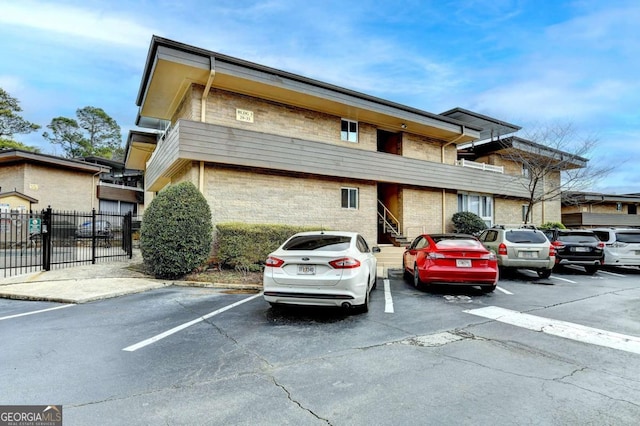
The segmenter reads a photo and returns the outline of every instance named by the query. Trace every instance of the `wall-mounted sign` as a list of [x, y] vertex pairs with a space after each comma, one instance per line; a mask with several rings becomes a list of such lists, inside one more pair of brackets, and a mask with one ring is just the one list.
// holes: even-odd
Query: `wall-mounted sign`
[[240, 109], [236, 109], [236, 120], [239, 121], [247, 122], [252, 123], [254, 122], [254, 118], [253, 111], [246, 110]]

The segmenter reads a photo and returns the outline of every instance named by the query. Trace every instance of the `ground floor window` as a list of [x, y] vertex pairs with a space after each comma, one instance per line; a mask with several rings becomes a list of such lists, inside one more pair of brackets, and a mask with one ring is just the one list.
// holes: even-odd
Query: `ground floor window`
[[137, 216], [137, 204], [129, 202], [120, 201], [112, 200], [100, 200], [99, 212], [106, 213], [110, 213], [125, 214], [131, 212], [133, 216]]
[[482, 218], [488, 227], [492, 226], [493, 218], [493, 197], [489, 195], [466, 193], [458, 193], [458, 212], [471, 212]]
[[358, 209], [358, 188], [350, 188], [342, 187], [341, 190], [341, 204], [342, 208], [353, 209]]

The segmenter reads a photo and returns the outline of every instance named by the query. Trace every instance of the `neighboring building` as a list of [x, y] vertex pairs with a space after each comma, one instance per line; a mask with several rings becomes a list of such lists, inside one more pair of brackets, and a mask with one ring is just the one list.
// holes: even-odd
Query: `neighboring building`
[[41, 210], [51, 206], [54, 210], [77, 211], [89, 211], [93, 208], [98, 209], [98, 201], [96, 189], [100, 174], [110, 171], [105, 167], [80, 161], [26, 151], [11, 149], [9, 150], [0, 150], [0, 192], [5, 193], [11, 191], [19, 193], [26, 203], [19, 205], [27, 208], [27, 200], [31, 210]]
[[[483, 169], [482, 164], [458, 160], [458, 145], [499, 137], [517, 131], [520, 127], [458, 108], [442, 114], [434, 114], [279, 70], [158, 37], [152, 38], [137, 100], [139, 108], [137, 124], [154, 132], [132, 132], [127, 143], [126, 168], [145, 170], [145, 187], [148, 198], [168, 185], [184, 181], [192, 181], [210, 203], [214, 223], [233, 222], [314, 225], [360, 232], [372, 243], [390, 243], [400, 234], [409, 238], [423, 232], [443, 232], [452, 230], [451, 216], [459, 210], [477, 211], [488, 223], [521, 223], [522, 207], [528, 195], [526, 181], [517, 165], [504, 164]], [[534, 223], [560, 220], [560, 202], [533, 213]], [[487, 154], [474, 159], [499, 162], [499, 154]]]
[[[32, 205], [38, 204], [38, 200], [34, 198], [21, 193], [17, 191], [7, 191], [5, 192], [0, 192], [0, 209], [0, 213], [5, 212], [15, 211], [20, 212], [28, 212], [32, 210]], [[0, 191], [3, 189], [0, 186]]]
[[634, 194], [621, 195], [586, 192], [564, 192], [562, 196], [562, 222], [566, 227], [573, 228], [618, 227], [640, 227], [640, 217], [638, 213], [640, 202], [640, 195]]
[[104, 212], [112, 212], [124, 214], [130, 212], [135, 216], [142, 215], [144, 208], [144, 175], [142, 171], [138, 170], [126, 169], [123, 162], [92, 156], [90, 157], [84, 157], [82, 161], [108, 167], [109, 171], [100, 173], [97, 190], [97, 196], [99, 200], [99, 211]]

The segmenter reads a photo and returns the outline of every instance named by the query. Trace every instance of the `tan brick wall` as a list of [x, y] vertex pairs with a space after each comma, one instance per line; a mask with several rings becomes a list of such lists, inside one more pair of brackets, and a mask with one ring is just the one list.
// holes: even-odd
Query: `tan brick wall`
[[[377, 192], [376, 185], [316, 179], [304, 179], [219, 168], [207, 166], [205, 170], [204, 194], [211, 208], [214, 223], [236, 222], [314, 226], [323, 226], [329, 229], [360, 232], [371, 245], [375, 245], [377, 241]], [[341, 187], [355, 187], [359, 189], [359, 209], [341, 209]]]
[[200, 95], [195, 96], [193, 91], [198, 88], [191, 85], [187, 90], [178, 108], [172, 118], [172, 124], [175, 124], [178, 118], [182, 118], [194, 121], [200, 121], [200, 116], [201, 104], [200, 106], [201, 93], [204, 88], [200, 87]]
[[[442, 154], [441, 150], [442, 142], [417, 135], [408, 133], [403, 133], [403, 156], [417, 159], [427, 161], [440, 163], [442, 158]], [[457, 153], [455, 144], [445, 147], [445, 154], [444, 163], [449, 164], [455, 164], [457, 157]]]
[[94, 208], [98, 209], [99, 205], [96, 195], [98, 178], [90, 174], [60, 169], [50, 168], [28, 163], [21, 166], [23, 179], [22, 190], [18, 189], [22, 193], [38, 200], [37, 204], [32, 205], [33, 210], [41, 210], [50, 206], [55, 210], [74, 210], [86, 212]]
[[[403, 215], [402, 219], [404, 235], [411, 239], [424, 232], [429, 233], [439, 233], [443, 232], [443, 226], [442, 191], [436, 190], [424, 190], [418, 189], [406, 188], [402, 190], [403, 208]], [[452, 231], [453, 227], [451, 220], [453, 215], [457, 210], [457, 195], [452, 193], [445, 193], [444, 232], [448, 232]]]
[[25, 169], [25, 165], [4, 165], [0, 167], [0, 182], [1, 192], [17, 191], [25, 194], [25, 187], [24, 189], [25, 181], [24, 177]]
[[[358, 143], [347, 142], [340, 140], [341, 119], [350, 117], [340, 117], [248, 96], [213, 88], [210, 92], [207, 101], [206, 122], [214, 124], [289, 137], [334, 144], [375, 151], [377, 147], [377, 136], [376, 127], [359, 121], [358, 138]], [[202, 86], [194, 86], [186, 95], [181, 108], [177, 113], [175, 118], [185, 118], [200, 121]], [[253, 112], [253, 123], [236, 120], [236, 108]]]

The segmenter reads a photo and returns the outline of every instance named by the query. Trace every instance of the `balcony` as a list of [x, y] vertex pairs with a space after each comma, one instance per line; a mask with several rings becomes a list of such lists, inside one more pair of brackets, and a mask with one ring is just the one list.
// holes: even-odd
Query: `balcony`
[[456, 165], [459, 166], [482, 170], [498, 173], [504, 174], [504, 166], [497, 166], [484, 163], [480, 163], [463, 159], [456, 161]]

